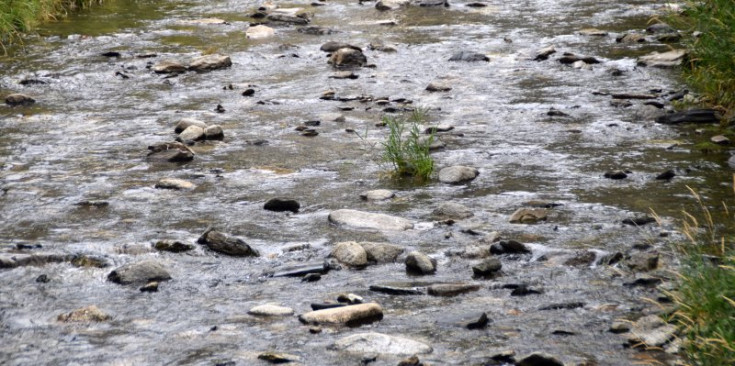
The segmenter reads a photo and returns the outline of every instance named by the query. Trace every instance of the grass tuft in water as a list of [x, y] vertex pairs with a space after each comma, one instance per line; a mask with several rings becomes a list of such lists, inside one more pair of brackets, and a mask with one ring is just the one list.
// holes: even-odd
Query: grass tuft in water
[[416, 107], [408, 119], [384, 116], [382, 121], [389, 129], [389, 134], [386, 140], [382, 145], [384, 149], [382, 157], [384, 161], [392, 164], [394, 177], [413, 177], [419, 180], [424, 181], [429, 179], [434, 170], [434, 161], [430, 154], [430, 147], [434, 140], [434, 133], [429, 134], [427, 138], [422, 139], [419, 124], [426, 120], [427, 114], [426, 109]]
[[680, 327], [684, 340], [684, 347], [689, 364], [704, 366], [735, 365], [735, 244], [734, 239], [735, 217], [726, 204], [723, 204], [722, 214], [716, 215], [706, 206], [699, 195], [690, 189], [700, 206], [699, 218], [686, 212], [682, 231], [689, 241], [679, 245], [678, 250], [682, 258], [682, 267], [679, 274], [680, 281], [678, 289], [671, 294], [678, 307], [672, 318]]
[[679, 28], [686, 30], [688, 34], [698, 32], [699, 36], [688, 37], [687, 44], [691, 54], [689, 66], [684, 69], [684, 73], [687, 83], [697, 90], [704, 98], [706, 103], [714, 107], [724, 109], [727, 115], [732, 116], [735, 111], [735, 0], [705, 0], [703, 1], [688, 1], [686, 10], [679, 14], [670, 16], [668, 21]]

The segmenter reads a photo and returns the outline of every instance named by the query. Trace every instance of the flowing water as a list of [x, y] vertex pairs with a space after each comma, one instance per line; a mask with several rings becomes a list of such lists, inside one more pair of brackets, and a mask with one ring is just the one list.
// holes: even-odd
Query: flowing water
[[[656, 289], [622, 286], [634, 276], [624, 265], [563, 265], [564, 261], [588, 249], [600, 256], [647, 244], [660, 253], [663, 268], [674, 264], [669, 245], [678, 239], [674, 219], [697, 206], [685, 187], [691, 186], [715, 202], [727, 196], [730, 173], [721, 155], [703, 155], [692, 149], [693, 131], [654, 123], [641, 100], [626, 108], [612, 106], [608, 93], [661, 91], [659, 101], [683, 88], [674, 70], [637, 67], [636, 56], [669, 47], [662, 43], [616, 44], [615, 35], [642, 28], [664, 8], [652, 1], [485, 1], [486, 7], [469, 7], [467, 1], [452, 1], [449, 7], [408, 7], [380, 13], [371, 2], [333, 0], [312, 7], [309, 1], [279, 2], [279, 7], [302, 7], [313, 14], [311, 25], [334, 29], [333, 35], [311, 35], [298, 32], [298, 26], [276, 25], [273, 38], [249, 40], [244, 34], [259, 3], [255, 1], [209, 1], [117, 0], [44, 26], [39, 35], [0, 59], [0, 96], [19, 91], [38, 100], [27, 108], [0, 106], [0, 245], [5, 253], [68, 253], [105, 257], [111, 268], [77, 267], [67, 262], [0, 270], [0, 363], [11, 365], [66, 364], [222, 364], [255, 365], [260, 352], [275, 351], [298, 355], [304, 365], [358, 365], [366, 356], [335, 351], [327, 347], [342, 336], [368, 331], [399, 335], [429, 343], [435, 350], [420, 359], [430, 364], [479, 364], [499, 350], [513, 350], [519, 355], [542, 350], [569, 364], [629, 365], [645, 361], [673, 362], [674, 356], [623, 347], [625, 336], [607, 332], [614, 319], [656, 310], [646, 299], [660, 296]], [[387, 177], [388, 165], [379, 160], [387, 129], [375, 125], [387, 111], [372, 101], [339, 101], [319, 99], [327, 89], [342, 97], [405, 98], [429, 114], [425, 125], [453, 125], [455, 130], [437, 135], [447, 147], [432, 153], [438, 168], [459, 164], [477, 167], [481, 175], [464, 185], [398, 182]], [[262, 273], [288, 265], [323, 260], [337, 241], [387, 241], [438, 259], [437, 274], [418, 278], [405, 273], [403, 262], [328, 272], [319, 282], [301, 282], [299, 278], [267, 278]], [[252, 306], [273, 302], [293, 308], [299, 314], [349, 291], [383, 306], [383, 320], [356, 328], [328, 326], [314, 335], [294, 317], [267, 320], [246, 315]], [[195, 160], [184, 165], [146, 161], [147, 145], [174, 140], [174, 125], [182, 118], [194, 118], [224, 127], [225, 141], [197, 143]], [[445, 255], [492, 231], [527, 244], [534, 254], [502, 257], [503, 275], [491, 280], [472, 279], [474, 260]], [[167, 238], [193, 243], [208, 226], [242, 238], [262, 253], [259, 258], [237, 258], [216, 254], [200, 246], [185, 254], [155, 252], [150, 243]], [[107, 274], [117, 266], [149, 259], [162, 263], [174, 277], [153, 294], [106, 281]], [[413, 220], [415, 229], [400, 232], [356, 230], [329, 224], [328, 213], [343, 208], [385, 213]], [[398, 296], [368, 291], [371, 283], [413, 281], [479, 283], [480, 291], [454, 297]], [[356, 68], [357, 80], [334, 79], [321, 45], [332, 40], [361, 46], [373, 68]], [[234, 64], [228, 69], [171, 76], [152, 73], [146, 66], [168, 59], [183, 61], [211, 52], [230, 55]], [[557, 203], [546, 221], [531, 225], [508, 223], [509, 215], [532, 200]], [[110, 322], [70, 324], [57, 321], [57, 315], [93, 304], [112, 316]], [[469, 206], [475, 216], [450, 226], [436, 222], [431, 211], [449, 201]], [[469, 330], [445, 324], [444, 318], [483, 311], [493, 320], [485, 330]], [[262, 210], [270, 197], [292, 197], [302, 204], [299, 214], [287, 214]], [[579, 69], [555, 61], [563, 51], [596, 57], [603, 62]], [[154, 189], [157, 180], [170, 177], [187, 179], [198, 186], [189, 192]], [[397, 198], [383, 202], [362, 202], [360, 192], [380, 188], [395, 189]], [[543, 294], [512, 298], [503, 284], [527, 283], [544, 289]], [[662, 216], [662, 223], [635, 227], [620, 222], [652, 211]], [[461, 49], [487, 54], [490, 62], [448, 62]], [[317, 137], [305, 137], [293, 129], [304, 121], [321, 119]], [[553, 44], [558, 51], [548, 61], [532, 61], [537, 49]], [[544, 305], [573, 301], [586, 304], [578, 309], [541, 311]], [[431, 93], [424, 88], [435, 79], [451, 83], [452, 91]], [[398, 52], [388, 53], [366, 48], [375, 39], [393, 45]], [[611, 170], [630, 170], [625, 180], [605, 179], [602, 174]], [[578, 30], [594, 27], [610, 32], [606, 37], [581, 35]], [[400, 358], [380, 354], [374, 364], [395, 365]], [[653, 179], [668, 168], [678, 174], [671, 182]], [[192, 19], [223, 18], [228, 24], [198, 24]], [[342, 113], [343, 123], [323, 118], [328, 113]], [[86, 201], [106, 201], [108, 206], [77, 205]], [[20, 85], [27, 78], [45, 82], [38, 85]], [[256, 90], [251, 98], [240, 95], [247, 87]], [[119, 51], [121, 57], [101, 57], [101, 53]], [[551, 107], [568, 116], [548, 116]], [[49, 283], [35, 282], [44, 273]]]

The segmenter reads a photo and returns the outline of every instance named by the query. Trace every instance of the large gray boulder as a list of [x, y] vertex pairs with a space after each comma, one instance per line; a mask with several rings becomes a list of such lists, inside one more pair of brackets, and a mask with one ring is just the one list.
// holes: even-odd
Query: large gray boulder
[[161, 264], [153, 261], [144, 261], [140, 262], [124, 265], [112, 271], [107, 277], [109, 281], [116, 283], [125, 285], [132, 284], [145, 284], [151, 281], [163, 281], [170, 280], [171, 276]]
[[348, 242], [343, 242], [337, 243], [335, 247], [330, 254], [330, 256], [336, 259], [341, 263], [353, 267], [365, 267], [368, 262], [368, 258], [367, 253], [361, 245], [353, 241]]
[[439, 179], [442, 183], [455, 184], [470, 181], [476, 178], [479, 174], [479, 172], [476, 168], [464, 166], [452, 166], [441, 169], [439, 173]]

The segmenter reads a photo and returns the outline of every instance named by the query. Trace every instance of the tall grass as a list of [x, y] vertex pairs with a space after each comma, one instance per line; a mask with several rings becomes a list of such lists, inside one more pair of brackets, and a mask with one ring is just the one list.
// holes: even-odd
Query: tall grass
[[682, 266], [679, 274], [680, 281], [678, 289], [672, 295], [679, 308], [673, 315], [673, 319], [680, 325], [684, 340], [684, 349], [690, 365], [709, 366], [735, 365], [735, 246], [733, 232], [735, 228], [735, 217], [725, 203], [721, 213], [714, 213], [707, 207], [698, 194], [689, 189], [699, 203], [701, 211], [697, 216], [686, 213], [682, 231], [689, 240], [679, 246], [679, 252], [682, 256]]
[[66, 15], [68, 11], [84, 8], [88, 7], [95, 3], [101, 3], [103, 0], [0, 0], [0, 46], [20, 40], [20, 34], [27, 32], [32, 31], [39, 22], [53, 20]]
[[416, 108], [411, 114], [408, 119], [384, 116], [383, 123], [390, 129], [386, 141], [382, 143], [384, 149], [383, 160], [391, 164], [393, 168], [393, 176], [398, 177], [413, 177], [422, 181], [429, 179], [434, 170], [434, 162], [430, 154], [430, 147], [435, 138], [433, 132], [426, 138], [422, 140], [419, 124], [426, 119], [426, 109]]
[[678, 27], [686, 30], [690, 34], [698, 31], [700, 36], [688, 38], [687, 44], [690, 50], [690, 62], [684, 73], [686, 81], [704, 97], [707, 104], [724, 109], [730, 117], [735, 113], [735, 0], [699, 0], [697, 1], [687, 1], [687, 8], [680, 14], [669, 17], [669, 22]]

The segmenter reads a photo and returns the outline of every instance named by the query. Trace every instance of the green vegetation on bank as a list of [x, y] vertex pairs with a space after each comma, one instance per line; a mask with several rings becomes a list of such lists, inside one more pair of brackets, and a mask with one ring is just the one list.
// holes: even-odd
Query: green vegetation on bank
[[733, 234], [735, 227], [735, 213], [731, 212], [727, 205], [723, 205], [722, 214], [713, 213], [702, 201], [701, 197], [692, 191], [702, 209], [699, 218], [687, 213], [683, 231], [689, 240], [678, 248], [682, 258], [679, 287], [672, 295], [678, 307], [672, 319], [680, 325], [683, 341], [683, 349], [690, 365], [709, 366], [735, 365], [735, 246]]
[[12, 42], [19, 39], [20, 34], [26, 32], [31, 31], [39, 22], [44, 21], [53, 20], [66, 15], [68, 11], [87, 7], [95, 3], [99, 3], [103, 0], [0, 0], [0, 45]]
[[688, 84], [704, 97], [704, 102], [711, 106], [725, 110], [727, 117], [732, 117], [735, 112], [735, 0], [700, 0], [698, 1], [688, 1], [685, 10], [679, 14], [670, 17], [669, 22], [692, 35], [687, 42], [690, 52], [690, 58], [689, 67], [684, 68], [685, 79]]

